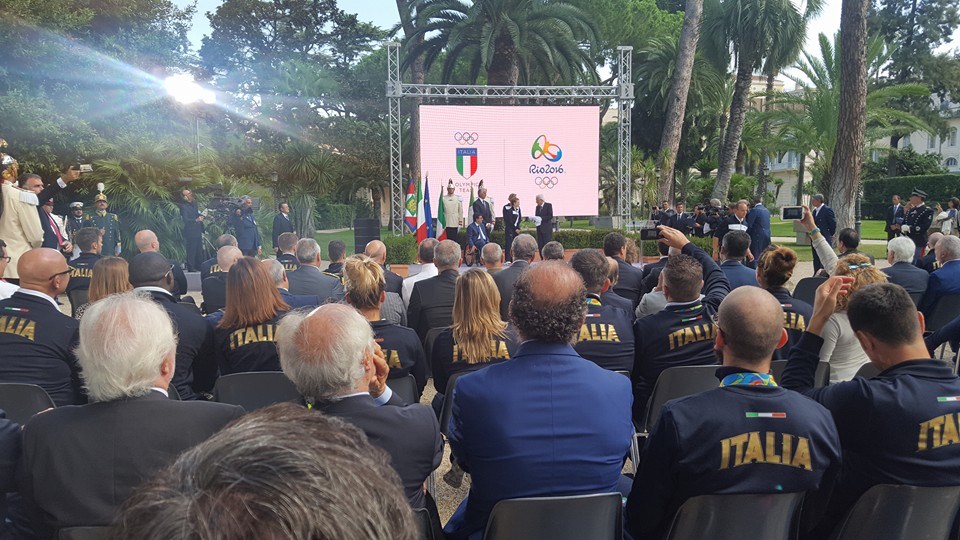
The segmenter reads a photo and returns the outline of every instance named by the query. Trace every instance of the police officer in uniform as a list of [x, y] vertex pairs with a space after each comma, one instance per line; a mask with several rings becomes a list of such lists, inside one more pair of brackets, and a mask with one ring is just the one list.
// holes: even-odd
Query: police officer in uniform
[[504, 228], [505, 240], [504, 251], [506, 255], [506, 261], [513, 262], [511, 250], [513, 240], [520, 232], [520, 223], [522, 219], [522, 214], [519, 205], [519, 199], [515, 193], [511, 193], [508, 198], [508, 203], [502, 207], [502, 216], [504, 223]]
[[87, 222], [85, 226], [98, 228], [101, 232], [102, 236], [102, 251], [109, 255], [119, 256], [122, 248], [120, 234], [119, 218], [116, 214], [107, 212], [108, 204], [107, 197], [101, 192], [96, 195], [95, 201], [96, 211]]
[[632, 372], [634, 359], [634, 339], [630, 314], [622, 309], [601, 303], [601, 294], [610, 288], [607, 258], [598, 250], [580, 250], [570, 259], [570, 266], [583, 278], [587, 294], [587, 314], [579, 335], [578, 341], [574, 347], [579, 355], [609, 370]]
[[787, 340], [781, 321], [783, 314], [777, 300], [757, 287], [743, 287], [732, 292], [722, 302], [717, 313], [718, 332], [710, 344], [723, 359], [723, 366], [717, 369], [719, 388], [670, 401], [660, 410], [656, 424], [647, 441], [644, 457], [626, 504], [627, 528], [636, 539], [662, 537], [680, 506], [689, 498], [705, 494], [772, 493], [807, 492], [803, 510], [814, 512], [805, 523], [814, 524], [839, 473], [841, 458], [840, 436], [828, 410], [794, 392], [781, 388], [769, 373], [773, 351]]
[[71, 279], [66, 289], [67, 294], [74, 290], [84, 290], [89, 289], [94, 265], [101, 257], [102, 243], [100, 230], [93, 227], [86, 227], [78, 230], [74, 236], [74, 243], [80, 249], [80, 254], [74, 259], [69, 262]]
[[442, 197], [441, 201], [447, 226], [445, 230], [447, 238], [459, 243], [459, 228], [464, 226], [463, 200], [461, 196], [455, 194], [455, 186], [451, 178], [448, 182], [446, 195]]
[[[923, 339], [923, 320], [906, 291], [898, 285], [887, 283], [866, 285], [851, 296], [846, 310], [852, 328], [870, 360], [880, 372], [875, 378], [859, 378], [814, 389], [814, 376], [818, 364], [824, 326], [835, 310], [838, 294], [844, 294], [854, 278], [847, 276], [833, 276], [818, 288], [813, 313], [806, 332], [791, 352], [781, 382], [784, 387], [798, 391], [823, 405], [832, 413], [844, 451], [842, 479], [832, 497], [827, 513], [815, 537], [824, 539], [861, 495], [876, 484], [904, 484], [926, 486], [960, 486], [960, 381], [948, 364], [931, 359]], [[953, 516], [942, 516], [947, 520], [953, 521]]]
[[74, 238], [75, 234], [83, 227], [86, 220], [83, 214], [83, 210], [84, 206], [82, 202], [76, 201], [69, 204], [69, 215], [65, 216], [65, 227], [67, 234], [70, 238]]
[[713, 364], [717, 362], [713, 349], [716, 327], [712, 320], [718, 306], [730, 291], [729, 283], [723, 272], [707, 253], [690, 242], [679, 230], [659, 225], [662, 237], [659, 241], [682, 252], [670, 257], [662, 272], [664, 279], [663, 291], [667, 301], [665, 308], [658, 313], [637, 320], [634, 325], [635, 361], [632, 377], [634, 385], [634, 420], [638, 423], [642, 421], [648, 399], [661, 372], [668, 367]]
[[922, 254], [923, 248], [927, 243], [927, 232], [931, 225], [934, 217], [934, 209], [926, 206], [924, 202], [927, 196], [926, 192], [918, 189], [914, 189], [911, 194], [910, 198], [911, 208], [907, 214], [901, 227], [901, 233], [907, 236], [913, 240], [916, 246], [915, 259], [919, 259]]

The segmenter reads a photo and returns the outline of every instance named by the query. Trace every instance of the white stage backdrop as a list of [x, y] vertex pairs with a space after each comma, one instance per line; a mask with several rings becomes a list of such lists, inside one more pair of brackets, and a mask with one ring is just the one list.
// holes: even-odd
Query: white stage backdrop
[[451, 178], [464, 201], [465, 215], [468, 224], [472, 216], [467, 208], [471, 186], [475, 189], [482, 179], [495, 203], [495, 215], [499, 216], [510, 192], [518, 194], [524, 215], [533, 217], [536, 194], [543, 193], [557, 215], [592, 216], [598, 214], [599, 137], [599, 106], [465, 106], [421, 105], [420, 112], [421, 171], [429, 180], [432, 206]]

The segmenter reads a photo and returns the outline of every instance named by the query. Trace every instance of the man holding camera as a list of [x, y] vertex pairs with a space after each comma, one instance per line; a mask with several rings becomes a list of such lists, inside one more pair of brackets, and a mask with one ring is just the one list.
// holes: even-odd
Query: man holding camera
[[253, 201], [251, 197], [244, 197], [242, 207], [235, 210], [230, 222], [235, 231], [238, 247], [242, 252], [244, 256], [258, 257], [262, 252], [262, 247], [258, 227], [255, 219], [253, 207]]

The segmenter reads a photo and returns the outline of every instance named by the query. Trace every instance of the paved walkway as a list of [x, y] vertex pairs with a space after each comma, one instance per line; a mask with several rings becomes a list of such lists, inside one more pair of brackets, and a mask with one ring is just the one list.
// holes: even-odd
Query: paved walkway
[[[786, 237], [779, 236], [777, 237], [772, 237], [771, 239], [773, 243], [796, 243], [796, 237], [792, 236]], [[862, 245], [887, 245], [887, 240], [868, 239], [862, 239], [861, 242]]]

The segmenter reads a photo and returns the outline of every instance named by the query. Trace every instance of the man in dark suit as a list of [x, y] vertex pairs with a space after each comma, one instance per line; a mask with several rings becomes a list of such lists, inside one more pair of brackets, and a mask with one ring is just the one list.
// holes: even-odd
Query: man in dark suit
[[229, 270], [239, 259], [243, 257], [242, 253], [237, 247], [228, 245], [219, 249], [217, 253], [217, 265], [221, 270], [202, 280], [201, 288], [203, 297], [202, 309], [205, 314], [213, 313], [225, 307], [226, 301], [226, 280]]
[[467, 228], [467, 251], [472, 257], [471, 266], [474, 264], [480, 264], [480, 259], [483, 248], [489, 241], [489, 235], [483, 223], [483, 218], [481, 214], [473, 214], [474, 221]]
[[[763, 204], [761, 198], [754, 198], [753, 202], [753, 206], [748, 213], [746, 219], [750, 241], [749, 249], [753, 256], [753, 261], [759, 260], [760, 256], [771, 244], [771, 235], [770, 212]], [[748, 262], [748, 266], [755, 268], [755, 264]]]
[[472, 213], [481, 215], [483, 219], [482, 223], [486, 229], [488, 236], [495, 226], [495, 218], [493, 214], [493, 209], [491, 201], [487, 199], [487, 189], [481, 185], [478, 188], [477, 197], [472, 206]]
[[911, 296], [918, 295], [922, 296], [927, 288], [930, 274], [924, 270], [913, 265], [912, 261], [915, 253], [915, 247], [913, 241], [907, 237], [895, 236], [887, 244], [887, 260], [890, 266], [881, 270], [886, 275], [889, 282], [902, 286]]
[[839, 253], [838, 258], [853, 254], [859, 254], [865, 256], [869, 259], [871, 264], [875, 264], [875, 260], [873, 256], [857, 249], [860, 243], [860, 236], [853, 228], [843, 228], [836, 234], [836, 246]]
[[664, 224], [681, 231], [685, 234], [689, 235], [692, 231], [694, 223], [694, 219], [685, 213], [685, 206], [683, 202], [677, 202], [675, 206], [675, 211]]
[[283, 265], [278, 259], [264, 259], [261, 263], [267, 270], [270, 275], [284, 302], [293, 309], [305, 307], [315, 307], [321, 304], [321, 300], [319, 296], [315, 295], [294, 295], [289, 292], [289, 283], [286, 272]]
[[552, 241], [553, 233], [553, 220], [554, 216], [553, 212], [552, 203], [546, 203], [543, 194], [536, 195], [536, 203], [535, 216], [540, 217], [542, 222], [536, 227], [538, 248], [542, 250], [544, 245]]
[[[155, 233], [147, 228], [136, 233], [134, 241], [137, 248], [140, 253], [156, 252], [159, 253], [160, 249], [159, 241]], [[180, 264], [172, 259], [166, 259], [170, 267], [169, 269], [173, 276], [175, 287], [172, 292], [179, 302], [179, 297], [186, 294], [188, 287], [186, 277]]]
[[[204, 280], [212, 274], [221, 273], [222, 271], [218, 264], [217, 255], [215, 252], [214, 257], [203, 262], [200, 267], [201, 280]], [[222, 234], [217, 238], [215, 246], [217, 250], [223, 247], [228, 246], [237, 247], [238, 244], [236, 239], [233, 235], [227, 234]]]
[[78, 321], [60, 312], [55, 298], [65, 291], [71, 271], [64, 258], [58, 251], [47, 248], [35, 248], [24, 253], [19, 260], [20, 289], [7, 299], [0, 302], [0, 382], [35, 384], [42, 387], [58, 407], [85, 402], [79, 378], [79, 370], [74, 354], [78, 338]]
[[182, 201], [178, 204], [183, 225], [183, 235], [186, 251], [186, 264], [188, 271], [199, 271], [202, 262], [203, 250], [204, 216], [199, 213], [192, 191], [188, 189], [181, 190]]
[[100, 253], [102, 248], [102, 237], [99, 229], [91, 227], [80, 228], [74, 236], [74, 242], [80, 250], [78, 257], [68, 263], [71, 268], [70, 280], [66, 290], [68, 294], [74, 290], [81, 289], [88, 290], [93, 271], [93, 267], [101, 257]]
[[960, 238], [948, 235], [943, 237], [937, 244], [937, 260], [941, 267], [930, 275], [927, 289], [919, 305], [920, 310], [928, 319], [943, 296], [960, 294]]
[[234, 214], [231, 218], [231, 227], [233, 227], [239, 247], [245, 256], [258, 257], [262, 252], [262, 244], [257, 223], [254, 215], [253, 202], [252, 198], [246, 197], [243, 201], [243, 206], [235, 210]]
[[[443, 454], [443, 443], [435, 414], [430, 407], [419, 404], [404, 404], [393, 398], [386, 383], [389, 368], [378, 350], [370, 324], [352, 307], [340, 304], [328, 304], [309, 314], [298, 312], [287, 315], [280, 323], [278, 345], [282, 370], [293, 381], [300, 393], [322, 413], [339, 417], [364, 431], [371, 443], [384, 449], [390, 456], [390, 462], [399, 476], [408, 500], [413, 508], [423, 508], [426, 503], [424, 483], [433, 470], [440, 465]], [[317, 337], [308, 340], [298, 339], [297, 334]], [[342, 379], [341, 373], [349, 374], [349, 381]]]
[[624, 260], [626, 255], [626, 239], [622, 234], [614, 232], [607, 234], [604, 238], [604, 254], [617, 260], [619, 267], [619, 278], [613, 289], [619, 295], [631, 301], [634, 309], [639, 302], [641, 294], [642, 271]]
[[520, 232], [521, 222], [523, 218], [519, 203], [519, 197], [512, 192], [509, 196], [508, 203], [503, 206], [502, 211], [502, 216], [504, 223], [504, 251], [507, 255], [507, 261], [512, 263], [511, 250], [513, 241]]
[[335, 276], [342, 281], [343, 271], [343, 267], [346, 257], [346, 246], [344, 242], [340, 240], [333, 240], [328, 243], [328, 256], [330, 263], [324, 271], [324, 273]]
[[613, 288], [616, 284], [619, 278], [619, 265], [615, 258], [610, 257], [606, 257], [608, 264], [608, 277], [610, 284], [609, 288], [602, 292], [600, 296], [601, 302], [605, 305], [611, 305], [619, 308], [631, 314], [632, 318], [634, 313], [632, 302], [616, 293]]
[[927, 196], [926, 192], [915, 188], [911, 193], [910, 200], [910, 210], [905, 214], [904, 221], [900, 229], [902, 234], [911, 238], [917, 247], [916, 257], [922, 256], [922, 247], [927, 243], [928, 237], [927, 233], [933, 222], [935, 214], [934, 209], [925, 205], [925, 200]]
[[174, 282], [166, 258], [155, 252], [140, 253], [131, 260], [129, 267], [129, 281], [134, 286], [136, 291], [147, 294], [166, 311], [173, 323], [178, 336], [175, 369], [171, 384], [175, 387], [182, 400], [202, 399], [198, 392], [211, 390], [217, 374], [215, 358], [213, 330], [193, 306], [178, 303], [173, 294]]
[[344, 298], [344, 287], [338, 278], [323, 273], [320, 269], [321, 261], [321, 250], [319, 244], [313, 238], [304, 238], [297, 242], [296, 252], [297, 258], [300, 263], [300, 268], [292, 272], [286, 273], [289, 284], [289, 293], [296, 295], [315, 295], [320, 297], [322, 303], [333, 301], [338, 302]]
[[724, 236], [721, 248], [721, 261], [720, 268], [726, 276], [729, 282], [731, 290], [743, 286], [758, 286], [756, 271], [744, 265], [748, 249], [751, 245], [751, 238], [748, 234], [741, 231], [732, 231]]
[[[824, 197], [821, 193], [811, 196], [812, 211], [815, 224], [828, 244], [832, 246], [833, 237], [836, 232], [837, 223], [834, 211], [824, 203]], [[823, 267], [816, 250], [811, 247], [813, 255], [814, 274]]]
[[278, 212], [274, 219], [272, 227], [272, 245], [275, 252], [279, 253], [279, 245], [278, 240], [280, 235], [284, 233], [294, 233], [296, 232], [290, 219], [290, 211], [288, 203], [284, 202], [278, 205]]
[[617, 492], [621, 483], [621, 469], [634, 432], [630, 417], [631, 398], [628, 378], [581, 358], [570, 345], [582, 329], [586, 313], [586, 293], [582, 280], [568, 265], [558, 262], [545, 262], [529, 268], [517, 281], [511, 305], [511, 323], [518, 331], [520, 345], [511, 360], [460, 376], [448, 398], [454, 401], [449, 427], [450, 452], [460, 467], [471, 475], [470, 493], [445, 526], [448, 539], [479, 538], [497, 501], [514, 498]]
[[941, 232], [934, 232], [929, 235], [926, 246], [926, 251], [922, 257], [918, 257], [915, 250], [914, 265], [930, 273], [940, 268], [939, 262], [937, 261], [936, 250], [937, 245], [944, 236]]
[[386, 269], [386, 246], [381, 240], [372, 240], [366, 245], [364, 254], [378, 263], [383, 268], [386, 282], [386, 287], [385, 291], [389, 293], [402, 294], [402, 288], [403, 278], [397, 274]]
[[530, 234], [520, 234], [513, 242], [512, 253], [514, 263], [494, 274], [493, 279], [500, 293], [501, 300], [500, 305], [500, 315], [502, 320], [509, 321], [508, 311], [515, 284], [519, 277], [530, 265], [537, 252], [536, 240]]
[[415, 283], [410, 298], [407, 314], [407, 326], [416, 331], [421, 341], [425, 341], [427, 334], [431, 329], [445, 327], [451, 324], [456, 281], [459, 276], [459, 268], [461, 261], [460, 245], [448, 239], [437, 244], [434, 254], [434, 261], [439, 275]]
[[[92, 305], [85, 313], [80, 330], [79, 360], [85, 385], [90, 394], [91, 405], [58, 408], [33, 417], [24, 428], [21, 492], [39, 538], [55, 538], [58, 529], [77, 526], [105, 526], [111, 523], [119, 507], [137, 486], [174, 461], [181, 452], [205, 440], [244, 412], [240, 407], [217, 403], [169, 400], [166, 394], [175, 370], [176, 342], [173, 326], [167, 313], [152, 300], [132, 293], [107, 297]], [[64, 441], [69, 441], [69, 452], [64, 452]]]
[[886, 210], [885, 221], [885, 231], [888, 237], [888, 241], [900, 235], [900, 226], [903, 224], [905, 216], [905, 210], [903, 205], [901, 205], [901, 199], [899, 195], [893, 195], [890, 207]]
[[642, 265], [641, 274], [641, 297], [654, 289], [659, 279], [659, 275], [663, 268], [667, 262], [669, 254], [669, 246], [658, 242], [657, 247], [660, 258], [654, 263]]

